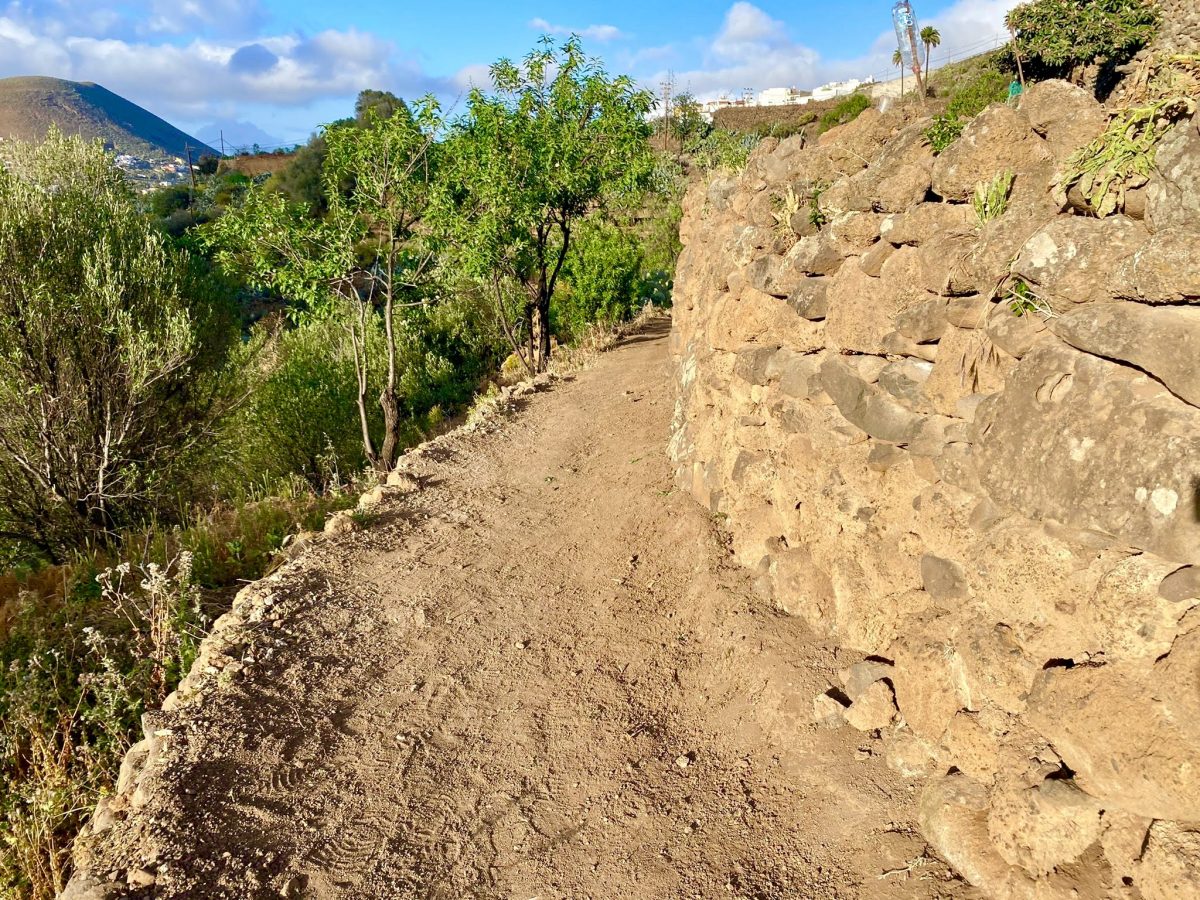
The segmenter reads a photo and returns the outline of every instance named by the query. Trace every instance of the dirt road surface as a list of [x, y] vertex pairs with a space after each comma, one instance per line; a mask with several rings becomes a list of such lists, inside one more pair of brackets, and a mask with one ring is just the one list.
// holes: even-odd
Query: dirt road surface
[[388, 500], [368, 530], [323, 541], [264, 588], [271, 596], [238, 662], [221, 673], [210, 692], [155, 722], [166, 743], [141, 780], [135, 809], [91, 840], [91, 870], [124, 885], [119, 895], [173, 898], [503, 898], [507, 900], [642, 898], [964, 898], [977, 896], [933, 857], [913, 825], [919, 782], [903, 780], [886, 769], [878, 740], [855, 731], [811, 725], [812, 701], [848, 662], [752, 592], [750, 576], [731, 562], [717, 522], [674, 486], [665, 450], [674, 401], [661, 322], [576, 376], [530, 398], [496, 433], [458, 433], [412, 463], [425, 488]]

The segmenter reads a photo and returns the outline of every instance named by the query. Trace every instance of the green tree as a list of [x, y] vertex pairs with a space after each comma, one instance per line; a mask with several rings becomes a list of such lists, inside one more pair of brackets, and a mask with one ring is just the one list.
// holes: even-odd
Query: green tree
[[[610, 193], [636, 191], [653, 168], [646, 117], [654, 104], [650, 93], [638, 89], [629, 77], [611, 78], [596, 60], [586, 56], [576, 37], [559, 46], [546, 37], [519, 65], [503, 59], [490, 68], [496, 93], [470, 92], [466, 115], [452, 127], [447, 143], [448, 168], [435, 209], [439, 236], [451, 246], [463, 271], [493, 287], [498, 312], [513, 348], [531, 372], [545, 370], [551, 351], [550, 305], [571, 246], [574, 227]], [[520, 324], [511, 323], [502, 285], [505, 280], [520, 286], [524, 299]]]
[[1034, 0], [1018, 6], [1008, 13], [1005, 23], [1014, 31], [1016, 49], [1026, 58], [1052, 71], [1068, 71], [1076, 81], [1081, 80], [1085, 69], [1095, 63], [1118, 63], [1130, 57], [1151, 40], [1158, 24], [1158, 13], [1152, 5], [1142, 0]]
[[940, 46], [942, 39], [939, 30], [932, 26], [926, 26], [921, 29], [920, 36], [925, 48], [925, 80], [928, 85], [931, 60], [931, 53], [933, 49]]
[[171, 515], [197, 460], [211, 442], [219, 419], [236, 404], [224, 368], [237, 334], [229, 311], [185, 252], [174, 251], [140, 211], [125, 179], [100, 146], [52, 131], [42, 145], [8, 144], [10, 163], [0, 170], [0, 453], [0, 536], [22, 543], [53, 559], [61, 559], [85, 542], [107, 543], [150, 515]]
[[708, 125], [703, 116], [701, 107], [694, 95], [688, 92], [683, 92], [675, 97], [673, 104], [673, 115], [672, 130], [680, 142], [681, 147], [697, 137], [702, 137], [708, 129]]
[[[427, 99], [411, 111], [401, 104], [396, 114], [383, 119], [375, 108], [367, 109], [364, 123], [350, 122], [329, 127], [322, 136], [326, 151], [321, 173], [328, 210], [320, 219], [276, 192], [251, 188], [243, 205], [208, 225], [204, 239], [227, 269], [244, 275], [257, 287], [273, 290], [291, 302], [298, 318], [342, 315], [353, 351], [361, 435], [366, 458], [379, 473], [392, 469], [402, 438], [396, 317], [399, 307], [425, 304], [417, 283], [428, 271], [431, 256], [422, 250], [415, 230], [428, 206], [433, 167], [434, 137], [440, 126], [437, 104]], [[368, 339], [379, 316], [385, 336], [384, 385], [377, 400], [383, 416], [382, 437], [377, 441], [368, 404], [373, 366]]]
[[898, 48], [893, 52], [892, 63], [900, 69], [901, 89], [901, 95], [903, 98], [904, 92], [904, 60], [902, 51]]
[[361, 124], [368, 124], [372, 111], [378, 118], [387, 119], [402, 109], [407, 114], [408, 110], [403, 100], [391, 92], [367, 89], [360, 92], [355, 102], [355, 120]]

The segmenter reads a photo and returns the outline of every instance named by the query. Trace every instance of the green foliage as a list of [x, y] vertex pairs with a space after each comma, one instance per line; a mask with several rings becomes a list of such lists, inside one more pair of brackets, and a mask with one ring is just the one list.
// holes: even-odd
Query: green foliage
[[871, 100], [863, 93], [854, 93], [838, 103], [836, 106], [822, 114], [819, 121], [819, 131], [823, 133], [833, 128], [850, 122], [857, 118], [860, 114], [871, 106]]
[[[220, 471], [222, 493], [232, 496], [249, 484], [273, 485], [296, 473], [320, 491], [342, 484], [366, 465], [356, 407], [357, 383], [349, 336], [341, 322], [331, 317], [309, 321], [281, 333], [272, 343], [265, 360], [268, 373], [257, 383], [246, 383], [247, 403], [230, 422], [224, 434], [224, 465]], [[371, 371], [380, 372], [382, 336], [377, 326], [369, 334], [369, 351], [376, 364]], [[382, 427], [382, 415], [373, 407], [369, 424], [375, 431]], [[383, 388], [377, 376], [369, 387], [376, 394]]]
[[1011, 76], [1000, 68], [998, 58], [994, 53], [948, 66], [934, 73], [931, 86], [936, 95], [948, 98], [945, 113], [934, 117], [933, 123], [925, 130], [925, 136], [935, 154], [939, 154], [955, 142], [962, 133], [968, 121], [993, 103], [1004, 101], [1007, 97]]
[[935, 155], [940, 154], [957, 140], [965, 128], [966, 123], [959, 118], [948, 115], [940, 115], [935, 117], [930, 127], [925, 130], [924, 135]]
[[654, 168], [645, 117], [652, 107], [652, 97], [627, 77], [611, 78], [597, 60], [587, 57], [576, 38], [558, 46], [548, 38], [519, 65], [503, 59], [490, 69], [496, 93], [470, 92], [466, 115], [453, 125], [445, 145], [448, 172], [432, 218], [463, 272], [496, 290], [501, 312], [500, 279], [508, 279], [522, 286], [528, 300], [519, 324], [505, 323], [516, 351], [521, 348], [531, 369], [544, 369], [550, 354], [549, 308], [577, 225], [595, 206], [613, 195], [636, 195]]
[[702, 114], [700, 104], [692, 94], [685, 92], [676, 96], [672, 106], [672, 119], [671, 126], [673, 135], [684, 145], [702, 134], [707, 130], [708, 126]]
[[251, 182], [244, 174], [234, 171], [202, 177], [195, 192], [189, 185], [165, 186], [149, 193], [142, 199], [145, 209], [159, 229], [174, 239], [181, 239], [191, 229], [217, 217], [228, 207], [237, 203]]
[[927, 83], [931, 64], [932, 50], [940, 46], [942, 38], [939, 30], [932, 26], [926, 26], [920, 30], [920, 38], [925, 47], [925, 77]]
[[71, 840], [86, 821], [101, 795], [111, 791], [122, 754], [141, 734], [141, 713], [157, 707], [193, 662], [199, 637], [242, 582], [265, 575], [285, 537], [295, 531], [319, 528], [327, 512], [350, 503], [344, 496], [321, 498], [304, 493], [295, 497], [219, 508], [199, 517], [185, 529], [154, 527], [126, 539], [123, 551], [85, 555], [69, 565], [0, 578], [0, 731], [0, 897], [51, 899], [64, 888], [69, 869]]
[[58, 559], [86, 541], [105, 543], [150, 515], [170, 515], [194, 465], [234, 401], [225, 372], [226, 354], [235, 336], [229, 310], [187, 254], [170, 249], [139, 211], [123, 177], [99, 146], [52, 132], [42, 145], [11, 144], [11, 166], [0, 171], [0, 335], [0, 446], [0, 533]]
[[718, 171], [736, 173], [744, 169], [750, 155], [763, 138], [757, 133], [741, 133], [714, 128], [701, 138], [694, 139], [684, 150], [699, 169], [706, 172]]
[[1129, 58], [1152, 39], [1158, 25], [1158, 14], [1153, 5], [1141, 0], [1035, 0], [1018, 6], [1007, 14], [1007, 25], [1016, 31], [1016, 46], [1026, 58], [1051, 68], [1068, 69], [1101, 61], [1120, 61]]
[[822, 209], [820, 205], [820, 198], [830, 186], [827, 182], [819, 182], [811, 186], [808, 199], [809, 213], [809, 223], [819, 230], [825, 227], [829, 220], [828, 216]]
[[641, 306], [637, 293], [643, 261], [641, 250], [635, 237], [597, 216], [582, 222], [576, 232], [564, 271], [565, 285], [556, 297], [551, 309], [555, 331], [566, 336], [577, 336], [591, 323], [613, 324], [629, 319]]
[[1036, 314], [1047, 320], [1057, 317], [1049, 303], [1024, 281], [1016, 278], [1005, 296], [1007, 302], [1014, 315], [1019, 317]]
[[1003, 215], [1007, 209], [1009, 197], [1015, 178], [1011, 170], [999, 173], [989, 182], [981, 182], [976, 187], [972, 201], [977, 223], [981, 226]]
[[960, 83], [952, 94], [946, 111], [951, 117], [966, 119], [976, 116], [991, 104], [1006, 101], [1011, 78], [994, 67], [983, 67], [975, 76]]
[[309, 216], [318, 216], [324, 214], [328, 207], [322, 173], [326, 151], [324, 137], [318, 134], [311, 137], [307, 143], [296, 150], [289, 164], [271, 177], [268, 183], [271, 189], [290, 202], [301, 206]]
[[1117, 112], [1104, 132], [1092, 142], [1075, 153], [1064, 166], [1052, 188], [1054, 198], [1065, 206], [1069, 191], [1076, 189], [1093, 212], [1101, 218], [1124, 210], [1126, 190], [1143, 185], [1152, 173], [1158, 145], [1169, 130], [1179, 121], [1194, 114], [1197, 106], [1197, 87], [1200, 83], [1200, 56], [1174, 56], [1153, 61], [1150, 71], [1154, 74], [1145, 87], [1145, 102]]
[[[355, 372], [356, 398], [365, 458], [380, 472], [389, 472], [402, 443], [404, 403], [399, 393], [402, 376], [396, 310], [427, 304], [421, 282], [433, 260], [413, 230], [427, 211], [436, 164], [434, 136], [441, 126], [438, 106], [429, 98], [411, 107], [400, 104], [384, 119], [378, 112], [379, 97], [366, 104], [363, 121], [332, 126], [326, 130], [323, 170], [327, 211], [319, 220], [278, 193], [251, 188], [244, 204], [207, 226], [202, 236], [225, 268], [249, 279], [254, 286], [275, 291], [293, 304], [292, 313], [301, 322], [339, 317], [347, 327]], [[382, 415], [382, 434], [374, 429], [367, 398], [378, 362], [369, 350], [374, 329], [382, 328], [385, 343], [383, 385], [377, 399]]]

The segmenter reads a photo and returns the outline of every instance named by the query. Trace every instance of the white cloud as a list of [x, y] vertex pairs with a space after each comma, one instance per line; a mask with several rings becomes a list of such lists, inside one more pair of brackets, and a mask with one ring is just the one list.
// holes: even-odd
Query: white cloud
[[[830, 81], [873, 76], [881, 80], [893, 77], [891, 58], [896, 43], [893, 31], [882, 32], [863, 53], [850, 57], [827, 57], [791, 38], [786, 23], [773, 18], [753, 3], [740, 0], [727, 9], [720, 31], [703, 42], [700, 64], [691, 69], [673, 73], [678, 90], [690, 90], [703, 100], [723, 94], [736, 95], [748, 88], [756, 91], [773, 86], [795, 86], [808, 89]], [[1004, 37], [1004, 15], [1018, 0], [958, 0], [942, 13], [920, 24], [932, 24], [942, 33], [942, 46], [934, 55], [935, 66], [949, 57], [955, 58], [988, 49]], [[648, 86], [656, 86], [668, 73], [659, 70], [640, 79]]]
[[576, 28], [552, 23], [541, 17], [532, 19], [528, 24], [530, 28], [549, 34], [562, 36], [575, 35], [600, 42], [609, 42], [627, 37], [618, 27], [606, 24], [592, 25], [582, 28]]
[[389, 89], [409, 96], [434, 91], [454, 90], [452, 83], [426, 76], [415, 62], [401, 58], [391, 43], [356, 29], [324, 31], [314, 35], [271, 35], [240, 41], [196, 37], [189, 44], [82, 34], [62, 35], [31, 27], [31, 20], [0, 16], [0, 76], [35, 74], [95, 82], [167, 118], [198, 120], [220, 114], [241, 103], [301, 107], [326, 98], [351, 97], [364, 88]]

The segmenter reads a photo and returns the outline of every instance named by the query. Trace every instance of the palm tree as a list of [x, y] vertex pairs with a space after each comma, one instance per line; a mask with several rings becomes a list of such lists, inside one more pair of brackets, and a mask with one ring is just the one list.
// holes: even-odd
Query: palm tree
[[941, 40], [940, 32], [934, 26], [925, 26], [920, 33], [920, 37], [925, 46], [926, 57], [925, 64], [925, 79], [928, 85], [930, 65], [930, 53], [932, 49], [940, 46]]
[[900, 75], [901, 85], [901, 98], [904, 94], [904, 63], [902, 51], [898, 48], [894, 52], [892, 59], [892, 63], [900, 68], [901, 76]]

